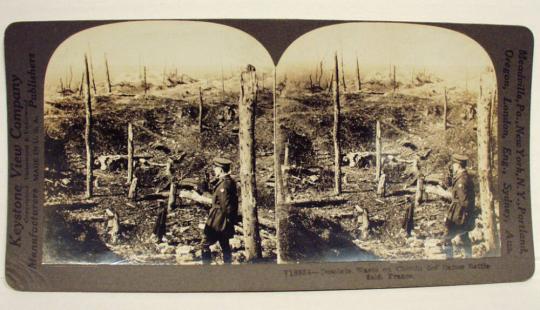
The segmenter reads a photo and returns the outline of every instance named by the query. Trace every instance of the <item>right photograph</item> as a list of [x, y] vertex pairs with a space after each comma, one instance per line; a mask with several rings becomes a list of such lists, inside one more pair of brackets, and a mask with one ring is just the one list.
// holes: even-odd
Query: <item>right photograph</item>
[[291, 44], [282, 56], [276, 68], [275, 84], [274, 155], [277, 249], [278, 263], [343, 261], [388, 261], [480, 258], [500, 256], [498, 160], [498, 107], [496, 75], [489, 55], [476, 41], [458, 32], [434, 26], [394, 23], [345, 23], [320, 28], [303, 35]]

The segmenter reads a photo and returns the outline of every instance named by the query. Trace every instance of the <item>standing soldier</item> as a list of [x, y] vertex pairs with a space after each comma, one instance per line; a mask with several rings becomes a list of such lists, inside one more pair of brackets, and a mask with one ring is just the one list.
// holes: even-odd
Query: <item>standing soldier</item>
[[447, 230], [445, 238], [445, 246], [447, 258], [453, 258], [453, 252], [452, 239], [458, 236], [461, 241], [457, 244], [461, 244], [465, 253], [465, 257], [472, 257], [472, 250], [471, 241], [468, 234], [474, 227], [476, 215], [475, 204], [475, 197], [474, 186], [471, 178], [468, 174], [466, 169], [467, 165], [467, 156], [457, 154], [452, 156], [452, 202], [447, 213], [445, 224]]
[[236, 185], [230, 174], [231, 161], [223, 158], [214, 158], [214, 173], [217, 180], [213, 188], [212, 206], [209, 213], [204, 230], [204, 236], [202, 242], [202, 259], [204, 264], [210, 263], [211, 257], [210, 246], [218, 241], [222, 250], [224, 263], [231, 263], [232, 254], [229, 241], [234, 235], [234, 225], [236, 224], [238, 215], [238, 198]]

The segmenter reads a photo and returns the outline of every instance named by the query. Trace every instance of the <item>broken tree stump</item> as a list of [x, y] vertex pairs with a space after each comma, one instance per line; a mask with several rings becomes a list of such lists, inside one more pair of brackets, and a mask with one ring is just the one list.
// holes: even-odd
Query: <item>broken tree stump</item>
[[243, 220], [245, 250], [246, 260], [249, 262], [262, 258], [261, 239], [259, 233], [259, 228], [257, 212], [256, 166], [255, 145], [255, 127], [257, 99], [257, 81], [255, 67], [248, 65], [245, 71], [241, 72], [240, 83], [239, 120], [239, 146], [241, 201]]
[[382, 174], [379, 179], [377, 190], [377, 196], [380, 197], [385, 197], [386, 195], [386, 174]]
[[171, 182], [170, 187], [168, 202], [167, 206], [167, 210], [171, 212], [174, 207], [176, 202], [176, 184], [173, 182]]
[[109, 241], [112, 245], [117, 243], [120, 232], [120, 221], [118, 212], [114, 211], [114, 212], [109, 209], [106, 209], [106, 213], [108, 218], [107, 225], [107, 232], [109, 236]]
[[408, 208], [407, 208], [402, 226], [402, 227], [405, 231], [406, 232], [407, 236], [410, 236], [412, 231], [414, 228], [414, 204], [409, 204]]
[[157, 239], [156, 242], [161, 244], [163, 237], [166, 233], [167, 216], [168, 212], [167, 208], [161, 206], [161, 202], [158, 202], [158, 208], [162, 208], [160, 212], [158, 213], [155, 224], [154, 223], [153, 234]]
[[128, 199], [135, 200], [137, 195], [137, 186], [138, 181], [137, 177], [134, 177], [130, 185], [128, 193]]
[[361, 206], [356, 205], [355, 208], [354, 216], [356, 216], [357, 228], [359, 231], [360, 238], [361, 240], [365, 240], [368, 238], [369, 234], [369, 229], [370, 223], [368, 211], [366, 209], [359, 207]]
[[419, 206], [423, 201], [424, 189], [424, 176], [420, 174], [419, 173], [417, 180], [417, 184], [415, 196], [415, 206]]

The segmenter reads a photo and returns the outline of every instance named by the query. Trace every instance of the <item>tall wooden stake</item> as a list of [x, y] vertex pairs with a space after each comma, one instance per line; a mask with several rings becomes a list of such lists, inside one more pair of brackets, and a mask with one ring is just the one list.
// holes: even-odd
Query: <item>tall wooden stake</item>
[[259, 233], [257, 210], [256, 169], [255, 142], [255, 114], [257, 102], [257, 81], [255, 69], [249, 66], [247, 70], [241, 73], [241, 84], [239, 106], [239, 147], [240, 169], [241, 200], [243, 220], [243, 225], [245, 249], [246, 260], [249, 262], [262, 258], [261, 240]]
[[107, 58], [105, 54], [105, 63], [106, 73], [108, 88], [108, 93], [110, 93], [112, 92], [112, 88], [109, 69]]
[[86, 86], [87, 91], [85, 101], [85, 112], [86, 118], [85, 129], [85, 133], [86, 159], [86, 190], [85, 197], [90, 199], [93, 195], [93, 172], [92, 168], [93, 164], [92, 136], [92, 97], [90, 89], [90, 75], [87, 56], [84, 56], [86, 74], [87, 88]]
[[90, 59], [90, 70], [92, 85], [94, 92], [95, 95], [97, 95], [97, 89], [95, 81], [94, 72], [92, 56], [91, 54], [89, 55]]
[[360, 70], [359, 66], [358, 57], [356, 57], [356, 63], [357, 79], [358, 87], [358, 91], [361, 91], [362, 87], [361, 81]]
[[375, 141], [376, 147], [376, 172], [375, 179], [378, 181], [381, 174], [382, 165], [380, 164], [382, 163], [381, 156], [382, 147], [381, 146], [381, 130], [380, 123], [381, 122], [377, 121], [376, 126], [376, 143]]
[[133, 135], [133, 128], [132, 123], [128, 123], [128, 139], [127, 144], [128, 154], [127, 181], [129, 185], [132, 181], [133, 177], [134, 159], [133, 161], [134, 154]]
[[338, 56], [336, 51], [335, 56], [335, 77], [333, 87], [334, 114], [333, 136], [334, 150], [334, 192], [336, 195], [341, 194], [342, 189], [341, 170], [341, 159], [340, 138], [339, 134], [340, 130], [340, 102], [339, 79]]
[[444, 130], [447, 130], [447, 110], [448, 102], [447, 89], [445, 86], [444, 91], [444, 99], [443, 116], [443, 126]]

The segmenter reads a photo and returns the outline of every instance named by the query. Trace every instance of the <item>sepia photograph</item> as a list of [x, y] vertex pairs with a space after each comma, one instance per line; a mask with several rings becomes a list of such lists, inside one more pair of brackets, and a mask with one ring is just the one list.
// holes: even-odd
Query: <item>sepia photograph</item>
[[462, 33], [434, 26], [396, 23], [353, 22], [321, 27], [302, 35], [287, 47], [276, 66], [266, 48], [251, 35], [232, 27], [203, 21], [140, 21], [107, 24], [83, 30], [66, 39], [51, 56], [45, 76], [44, 126], [45, 130], [45, 186], [43, 258], [44, 264], [97, 264], [176, 265], [270, 263], [439, 260], [500, 257], [497, 86], [493, 63], [481, 45]]

